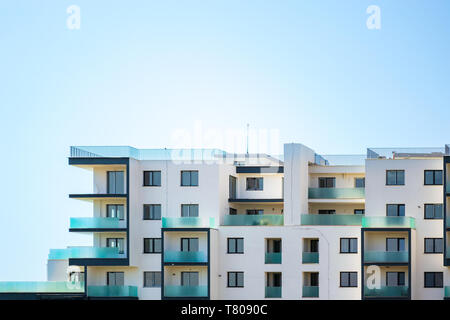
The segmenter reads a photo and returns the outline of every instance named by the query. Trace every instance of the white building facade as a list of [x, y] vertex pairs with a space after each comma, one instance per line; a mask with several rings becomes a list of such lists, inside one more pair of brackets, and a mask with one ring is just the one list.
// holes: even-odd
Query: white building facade
[[93, 247], [72, 247], [50, 250], [48, 265], [48, 283], [0, 283], [0, 298], [47, 298], [53, 296], [84, 299], [210, 299], [214, 300], [277, 299], [353, 299], [443, 299], [450, 296], [450, 257], [447, 253], [447, 210], [450, 191], [447, 187], [450, 164], [449, 148], [395, 149], [368, 149], [366, 155], [342, 156], [321, 156], [302, 144], [285, 144], [282, 159], [260, 154], [234, 155], [218, 150], [140, 150], [129, 147], [72, 147], [69, 164], [93, 172], [93, 189], [82, 194], [70, 194], [70, 199], [92, 202], [92, 217], [72, 217], [69, 231], [92, 234]]

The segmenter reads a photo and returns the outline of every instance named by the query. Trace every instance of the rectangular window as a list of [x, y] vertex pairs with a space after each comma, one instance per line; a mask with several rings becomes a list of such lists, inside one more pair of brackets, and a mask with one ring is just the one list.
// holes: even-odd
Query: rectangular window
[[107, 247], [113, 248], [114, 247], [118, 248], [119, 252], [119, 254], [123, 254], [124, 252], [124, 238], [107, 238]]
[[198, 286], [199, 284], [199, 272], [181, 272], [181, 285], [184, 286]]
[[161, 186], [161, 171], [144, 171], [143, 184], [143, 186]]
[[424, 287], [427, 288], [443, 288], [443, 272], [424, 272]]
[[198, 217], [199, 215], [199, 205], [197, 204], [182, 204], [181, 207], [181, 217]]
[[123, 194], [125, 193], [124, 188], [124, 172], [122, 171], [108, 171], [107, 174], [107, 193], [110, 194]]
[[360, 214], [364, 215], [365, 213], [365, 209], [354, 209], [354, 214]]
[[230, 254], [244, 253], [244, 238], [228, 238], [227, 241], [227, 253]]
[[318, 214], [336, 214], [336, 211], [334, 210], [318, 210]]
[[358, 285], [357, 276], [357, 272], [340, 272], [340, 287], [357, 287]]
[[357, 248], [357, 238], [341, 238], [340, 241], [340, 253], [357, 253], [358, 249]]
[[198, 171], [181, 171], [181, 186], [197, 186], [199, 185], [198, 176]]
[[161, 238], [144, 238], [144, 253], [161, 253]]
[[241, 288], [244, 287], [244, 272], [228, 272], [228, 287], [237, 287]]
[[246, 212], [247, 215], [262, 215], [264, 214], [264, 210], [262, 209], [247, 209]]
[[424, 207], [424, 218], [427, 219], [443, 219], [443, 205], [441, 204], [425, 204]]
[[403, 170], [387, 170], [386, 173], [386, 185], [404, 185], [405, 183], [405, 171]]
[[107, 217], [110, 218], [119, 218], [119, 220], [124, 220], [124, 205], [120, 204], [107, 204]]
[[247, 178], [246, 181], [246, 190], [249, 191], [258, 191], [263, 190], [263, 179], [262, 177], [260, 178]]
[[386, 272], [386, 286], [390, 287], [401, 286], [405, 286], [405, 272]]
[[387, 209], [386, 214], [388, 216], [405, 216], [405, 205], [403, 204], [387, 204], [386, 211]]
[[365, 178], [355, 178], [355, 188], [365, 188]]
[[144, 285], [142, 286], [149, 288], [160, 288], [161, 286], [161, 272], [144, 272]]
[[229, 215], [237, 215], [237, 209], [233, 208], [229, 208]]
[[311, 240], [310, 241], [310, 251], [308, 252], [319, 252], [319, 240], [317, 239], [313, 239]]
[[110, 286], [124, 286], [124, 272], [107, 272], [107, 285]]
[[314, 272], [310, 273], [310, 286], [314, 287], [318, 287], [319, 285], [319, 273], [317, 272]]
[[318, 178], [319, 184], [319, 188], [335, 188], [335, 182], [336, 178], [334, 177], [320, 177]]
[[443, 239], [441, 238], [425, 238], [424, 241], [424, 253], [443, 253]]
[[144, 204], [143, 207], [143, 219], [146, 220], [161, 220], [161, 205], [159, 204]]
[[386, 251], [391, 252], [395, 252], [404, 251], [406, 250], [405, 243], [405, 238], [386, 238]]
[[441, 170], [425, 170], [424, 173], [424, 184], [427, 185], [442, 185], [443, 183], [443, 171]]
[[236, 177], [230, 175], [229, 178], [229, 198], [232, 199], [236, 199], [236, 198], [237, 192], [236, 194], [237, 189], [236, 184], [237, 186], [237, 181]]
[[197, 238], [181, 238], [181, 251], [184, 252], [198, 252], [199, 250], [199, 239]]

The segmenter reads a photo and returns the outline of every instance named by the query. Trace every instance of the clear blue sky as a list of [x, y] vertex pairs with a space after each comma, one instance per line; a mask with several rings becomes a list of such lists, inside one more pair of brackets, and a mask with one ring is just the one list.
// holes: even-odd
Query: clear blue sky
[[[68, 234], [69, 216], [90, 215], [90, 204], [68, 199], [67, 194], [92, 190], [90, 172], [67, 166], [69, 145], [132, 145], [138, 147], [170, 147], [174, 145], [173, 134], [178, 129], [193, 130], [195, 121], [201, 121], [203, 127], [221, 130], [245, 128], [246, 122], [256, 129], [279, 129], [281, 142], [301, 142], [321, 153], [364, 153], [366, 147], [403, 146], [442, 146], [449, 142], [450, 98], [450, 1], [377, 0], [315, 1], [236, 0], [122, 1], [0, 1], [0, 104], [1, 164], [5, 181], [0, 186], [2, 201], [1, 220], [2, 262], [0, 266], [0, 280], [45, 280], [48, 249], [89, 243], [88, 236]], [[68, 30], [66, 8], [73, 3], [81, 8], [81, 30]], [[381, 30], [368, 30], [366, 7], [373, 4], [381, 7]]]

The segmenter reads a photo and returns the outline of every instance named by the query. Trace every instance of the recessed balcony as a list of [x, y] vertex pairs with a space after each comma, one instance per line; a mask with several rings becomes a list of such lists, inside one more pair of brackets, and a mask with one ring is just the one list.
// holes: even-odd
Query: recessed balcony
[[284, 223], [284, 216], [280, 214], [278, 215], [265, 214], [261, 215], [250, 215], [239, 214], [235, 215], [224, 215], [223, 225], [226, 226], [282, 226]]
[[82, 217], [78, 218], [70, 218], [70, 231], [80, 232], [83, 231], [126, 231], [126, 225], [124, 220], [119, 220], [119, 218], [113, 218], [91, 217]]
[[364, 263], [370, 264], [371, 263], [375, 264], [380, 263], [387, 264], [391, 263], [396, 264], [404, 264], [408, 263], [409, 258], [408, 251], [364, 251]]
[[198, 251], [165, 251], [164, 254], [164, 262], [167, 263], [175, 263], [179, 264], [186, 263], [207, 263], [208, 259], [207, 258], [207, 254], [206, 252]]
[[366, 286], [365, 285], [364, 292], [364, 297], [369, 298], [406, 298], [410, 295], [409, 294], [408, 286], [382, 286], [378, 289], [370, 289]]
[[308, 195], [309, 199], [365, 199], [365, 188], [309, 188]]
[[363, 217], [362, 215], [348, 214], [302, 214], [301, 217], [301, 225], [341, 225], [348, 226], [353, 225], [357, 226], [361, 225], [361, 222]]
[[415, 218], [411, 217], [401, 216], [375, 216], [371, 217], [364, 217], [362, 221], [362, 227], [365, 228], [408, 228], [415, 229]]
[[138, 290], [137, 286], [93, 286], [89, 285], [87, 292], [88, 297], [107, 298], [113, 298], [111, 297], [120, 298], [138, 298]]
[[208, 218], [194, 217], [162, 217], [162, 227], [165, 228], [216, 228], [215, 219], [212, 217]]
[[208, 295], [208, 287], [205, 285], [192, 286], [172, 285], [168, 285], [164, 286], [164, 296], [166, 297], [177, 298], [188, 298], [207, 297]]

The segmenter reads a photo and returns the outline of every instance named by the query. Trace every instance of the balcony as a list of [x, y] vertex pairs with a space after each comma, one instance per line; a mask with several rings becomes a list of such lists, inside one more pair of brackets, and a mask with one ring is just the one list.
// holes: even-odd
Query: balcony
[[214, 218], [210, 217], [211, 218], [189, 217], [162, 217], [162, 228], [215, 228], [216, 226]]
[[50, 252], [48, 256], [48, 260], [54, 260], [77, 259], [107, 259], [124, 258], [126, 257], [124, 253], [119, 253], [119, 249], [115, 247], [71, 247], [64, 249], [50, 249]]
[[196, 297], [207, 297], [208, 295], [208, 287], [206, 286], [189, 286], [171, 285], [168, 285], [164, 286], [164, 296], [167, 297], [173, 297], [177, 298], [182, 297], [189, 297], [187, 298]]
[[117, 218], [112, 218], [90, 217], [85, 217], [81, 218], [70, 218], [70, 231], [87, 231], [91, 230], [102, 231], [113, 231], [115, 230], [124, 231], [126, 230], [125, 226], [125, 222], [120, 220]]
[[0, 282], [0, 293], [84, 293], [84, 282], [71, 282], [63, 281], [59, 282], [53, 281], [48, 281], [44, 282]]
[[309, 188], [308, 195], [309, 199], [365, 199], [365, 188]]
[[408, 286], [383, 286], [379, 289], [370, 289], [366, 286], [364, 289], [364, 297], [371, 298], [407, 298], [409, 295], [408, 290]]
[[305, 264], [312, 264], [319, 263], [319, 253], [317, 252], [303, 252], [302, 255], [302, 263]]
[[365, 228], [408, 228], [415, 229], [415, 218], [402, 216], [397, 217], [393, 216], [375, 216], [373, 217], [364, 217], [362, 221], [362, 227]]
[[191, 251], [165, 251], [164, 254], [164, 262], [167, 263], [205, 263], [208, 261], [206, 252], [196, 251], [197, 252]]
[[265, 255], [265, 264], [281, 264], [282, 262], [282, 253], [280, 252], [266, 252]]
[[137, 286], [88, 286], [87, 293], [88, 297], [100, 297], [104, 298], [115, 297], [123, 297], [138, 298], [138, 290]]
[[449, 299], [450, 299], [450, 286], [445, 286], [444, 291], [444, 298]]
[[319, 286], [303, 286], [302, 297], [315, 298], [319, 297]]
[[277, 287], [271, 286], [266, 286], [265, 289], [265, 298], [281, 298], [282, 296], [282, 288], [281, 286]]
[[269, 214], [257, 215], [248, 215], [240, 214], [238, 215], [225, 215], [223, 225], [226, 226], [282, 226], [284, 223], [284, 215], [273, 215]]
[[408, 251], [386, 252], [388, 251], [365, 251], [364, 254], [364, 263], [375, 263], [373, 264], [380, 263], [408, 263]]
[[340, 225], [349, 226], [351, 225], [360, 226], [363, 216], [359, 215], [349, 214], [350, 215], [342, 214], [302, 214], [301, 217], [301, 225]]

